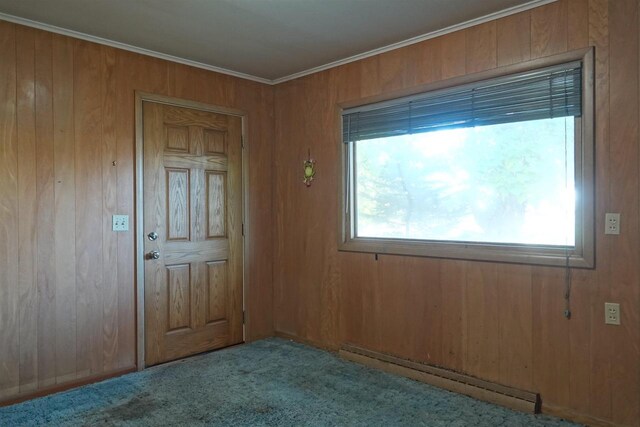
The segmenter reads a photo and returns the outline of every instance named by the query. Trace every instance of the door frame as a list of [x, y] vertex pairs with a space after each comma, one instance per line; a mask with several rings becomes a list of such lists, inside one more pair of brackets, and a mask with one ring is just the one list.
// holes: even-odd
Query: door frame
[[[249, 204], [247, 186], [248, 181], [247, 130], [247, 113], [241, 110], [217, 106], [200, 102], [140, 91], [135, 91], [135, 227], [135, 258], [136, 272], [135, 276], [136, 304], [136, 366], [139, 371], [145, 369], [145, 334], [144, 263], [145, 259], [144, 248], [144, 161], [143, 102], [150, 102], [240, 117], [241, 121], [242, 154], [241, 159], [242, 225], [243, 230], [242, 246], [242, 273], [243, 314], [246, 306], [246, 295], [248, 272], [246, 261], [248, 254], [249, 229], [247, 219], [248, 208]], [[243, 341], [246, 341], [246, 325], [243, 320]]]

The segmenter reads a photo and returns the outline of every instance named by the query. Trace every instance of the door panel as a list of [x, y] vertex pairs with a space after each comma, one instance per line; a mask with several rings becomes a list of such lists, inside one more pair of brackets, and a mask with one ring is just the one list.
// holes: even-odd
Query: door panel
[[145, 261], [145, 362], [148, 366], [193, 354], [242, 342], [242, 221], [241, 146], [241, 121], [239, 117], [148, 102], [143, 102], [144, 137], [144, 233], [157, 232], [158, 240], [145, 239], [145, 253], [159, 252], [158, 260], [148, 256]]
[[226, 178], [226, 173], [222, 172], [215, 172], [209, 171], [206, 173], [207, 199], [207, 222], [208, 238], [224, 237], [226, 234], [226, 202], [225, 198]]
[[167, 203], [166, 222], [168, 227], [166, 235], [168, 241], [175, 240], [189, 240], [189, 231], [190, 233], [189, 220], [190, 216], [188, 211], [190, 207], [189, 195], [190, 191], [189, 175], [190, 173], [189, 169], [181, 169], [165, 168], [167, 186], [166, 187], [167, 193], [166, 197]]

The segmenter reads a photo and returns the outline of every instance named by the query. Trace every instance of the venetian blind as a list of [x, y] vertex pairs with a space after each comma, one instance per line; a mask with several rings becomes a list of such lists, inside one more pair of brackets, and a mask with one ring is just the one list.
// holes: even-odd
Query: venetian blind
[[560, 117], [581, 115], [582, 85], [582, 62], [574, 62], [550, 67], [486, 80], [369, 105], [348, 109], [343, 112], [343, 142], [349, 142], [440, 130], [451, 128], [470, 127]]

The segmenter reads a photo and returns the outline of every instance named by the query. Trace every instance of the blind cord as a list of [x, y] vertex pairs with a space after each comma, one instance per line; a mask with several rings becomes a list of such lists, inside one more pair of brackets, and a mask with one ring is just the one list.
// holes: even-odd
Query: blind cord
[[[565, 227], [565, 289], [564, 296], [565, 304], [564, 317], [569, 320], [571, 317], [571, 296], [572, 274], [570, 266], [570, 255], [568, 245], [568, 233], [566, 225]], [[567, 132], [567, 120], [565, 117], [565, 135], [564, 139], [565, 151], [565, 189], [568, 189], [568, 161]], [[567, 212], [567, 216], [565, 216], [565, 222], [569, 216], [570, 212]]]
[[349, 115], [347, 122], [347, 136], [348, 134], [347, 144], [345, 145], [346, 155], [345, 154], [346, 161], [346, 165], [345, 190], [345, 196], [344, 204], [345, 214], [348, 214], [350, 211], [350, 205], [349, 207], [351, 188], [350, 189], [351, 181], [351, 164], [352, 160], [350, 150], [351, 152], [351, 145], [352, 143], [350, 139], [351, 135], [351, 118]]

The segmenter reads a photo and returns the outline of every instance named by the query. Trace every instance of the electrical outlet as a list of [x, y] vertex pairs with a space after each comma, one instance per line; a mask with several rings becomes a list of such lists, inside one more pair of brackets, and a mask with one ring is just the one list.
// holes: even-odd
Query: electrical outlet
[[605, 303], [605, 324], [620, 325], [620, 307], [618, 303]]
[[616, 235], [620, 234], [620, 213], [605, 213], [605, 234], [609, 234]]
[[112, 218], [112, 230], [115, 231], [119, 232], [124, 231], [128, 231], [129, 229], [129, 216], [127, 215], [113, 215]]

